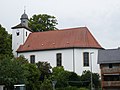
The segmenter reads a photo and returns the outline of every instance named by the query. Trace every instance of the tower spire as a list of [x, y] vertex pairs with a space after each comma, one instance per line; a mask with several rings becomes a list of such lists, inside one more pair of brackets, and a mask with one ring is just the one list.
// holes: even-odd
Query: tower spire
[[26, 13], [26, 6], [24, 6], [24, 12], [21, 17], [20, 19], [21, 21], [22, 26], [24, 26], [28, 27], [28, 15]]
[[24, 6], [24, 15], [26, 11], [26, 6]]

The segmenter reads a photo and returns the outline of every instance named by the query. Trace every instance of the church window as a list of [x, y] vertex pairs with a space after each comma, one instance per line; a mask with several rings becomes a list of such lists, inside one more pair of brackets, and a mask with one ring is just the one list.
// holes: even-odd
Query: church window
[[17, 35], [18, 37], [20, 33], [18, 29], [16, 33]]
[[35, 55], [31, 55], [30, 58], [30, 63], [34, 64], [35, 62]]
[[25, 21], [22, 22], [25, 23]]
[[57, 53], [56, 56], [57, 62], [57, 66], [62, 66], [62, 53]]
[[27, 33], [26, 31], [26, 35], [27, 37]]
[[89, 66], [89, 52], [84, 52], [83, 55], [83, 65], [85, 66]]

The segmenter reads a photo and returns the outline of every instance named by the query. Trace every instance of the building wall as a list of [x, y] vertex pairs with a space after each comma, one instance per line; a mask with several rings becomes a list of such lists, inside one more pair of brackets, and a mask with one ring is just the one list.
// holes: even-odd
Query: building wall
[[[108, 64], [104, 64], [100, 65], [102, 66], [102, 69], [111, 69], [109, 67], [109, 63]], [[120, 68], [120, 64], [118, 63], [113, 64], [115, 63], [110, 63], [112, 64], [112, 68]]]
[[73, 57], [72, 50], [70, 49], [66, 50], [54, 50], [50, 51], [52, 50], [46, 51], [41, 51], [31, 52], [23, 53], [19, 53], [18, 56], [22, 55], [26, 56], [24, 57], [28, 59], [29, 61], [30, 59], [30, 55], [35, 55], [35, 58], [36, 62], [41, 61], [48, 61], [46, 62], [50, 63], [51, 66], [54, 67], [56, 66], [56, 54], [58, 53], [62, 53], [62, 65], [63, 65], [65, 69], [70, 70], [72, 71], [73, 69], [73, 64], [72, 59]]
[[[16, 52], [20, 45], [22, 45], [26, 40], [28, 36], [31, 32], [23, 28], [21, 29], [13, 29], [12, 32], [12, 48], [14, 56], [17, 57], [17, 53]], [[17, 32], [19, 32], [19, 35], [17, 37]], [[27, 31], [27, 35], [26, 37], [26, 33]]]
[[[76, 72], [78, 72], [79, 73], [82, 74], [82, 73], [84, 70], [91, 70], [90, 67], [91, 66], [91, 61], [92, 61], [92, 72], [99, 73], [100, 74], [100, 69], [99, 69], [99, 65], [97, 64], [97, 59], [98, 59], [98, 49], [75, 49], [75, 66], [76, 66], [75, 70], [76, 70]], [[93, 54], [90, 55], [89, 53], [89, 67], [85, 67], [83, 66], [83, 52], [88, 52], [91, 53], [91, 52], [95, 52]], [[92, 59], [92, 60], [91, 60]]]
[[120, 88], [105, 88], [102, 90], [120, 90]]
[[29, 60], [30, 60], [30, 55], [35, 55], [36, 62], [41, 61], [48, 61], [46, 62], [50, 63], [51, 66], [54, 67], [56, 66], [56, 54], [58, 53], [62, 53], [62, 64], [66, 70], [73, 71], [74, 71], [78, 74], [81, 75], [84, 70], [90, 70], [90, 66], [88, 67], [83, 67], [83, 52], [90, 52], [88, 53], [93, 52], [95, 53], [92, 55], [92, 59], [93, 63], [92, 61], [93, 72], [99, 73], [99, 65], [97, 63], [98, 49], [59, 49], [61, 50], [56, 50], [40, 51], [30, 52], [18, 53], [18, 56], [23, 55]]
[[[102, 77], [101, 82], [103, 90], [120, 90], [120, 63], [112, 63], [108, 64], [110, 63], [106, 63], [104, 64], [100, 64], [101, 68], [101, 79]], [[112, 64], [112, 68], [111, 65], [110, 64]]]

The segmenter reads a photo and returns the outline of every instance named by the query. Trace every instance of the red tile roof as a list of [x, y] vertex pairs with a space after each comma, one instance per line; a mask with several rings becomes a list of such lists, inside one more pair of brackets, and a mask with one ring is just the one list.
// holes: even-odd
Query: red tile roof
[[101, 49], [102, 47], [100, 45], [89, 31], [87, 27], [82, 27], [78, 28], [65, 29], [61, 30], [50, 31], [42, 32], [37, 32], [31, 33], [24, 44], [25, 45], [21, 45], [18, 49], [17, 52], [23, 52], [27, 51], [42, 50], [54, 49], [69, 48], [74, 48], [72, 47], [77, 48], [96, 48]]

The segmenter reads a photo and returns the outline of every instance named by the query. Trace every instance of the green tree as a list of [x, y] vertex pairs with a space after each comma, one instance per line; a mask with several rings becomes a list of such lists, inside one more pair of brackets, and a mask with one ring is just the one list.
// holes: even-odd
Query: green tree
[[25, 56], [21, 56], [15, 59], [17, 60], [14, 61], [18, 62], [18, 64], [22, 67], [24, 78], [24, 82], [26, 85], [26, 90], [40, 90], [41, 82], [40, 80], [39, 82], [39, 78], [41, 74], [41, 73], [35, 64], [33, 64], [29, 63], [27, 59], [25, 58], [23, 57]]
[[50, 80], [46, 78], [45, 78], [43, 83], [41, 85], [40, 90], [53, 90], [51, 80]]
[[3, 28], [0, 24], [0, 60], [4, 58], [4, 57], [8, 57], [12, 58], [13, 57], [12, 50], [12, 35], [8, 34], [8, 32], [4, 29], [6, 28]]
[[81, 85], [80, 76], [78, 75], [74, 72], [68, 72], [70, 73], [69, 80], [68, 79], [69, 83], [70, 86], [80, 87]]
[[56, 18], [53, 16], [52, 16], [45, 14], [40, 14], [38, 15], [33, 15], [31, 19], [30, 17], [29, 24], [29, 26], [33, 32], [38, 32], [47, 31], [56, 30], [57, 29], [56, 26], [58, 24]]
[[66, 71], [65, 71], [63, 67], [54, 67], [53, 70], [52, 76], [52, 80], [56, 80], [57, 81], [56, 85], [56, 89], [57, 88], [67, 87], [69, 85], [68, 82], [70, 74], [70, 72]]
[[5, 59], [0, 60], [0, 84], [2, 84], [6, 86], [8, 90], [13, 90], [14, 86], [13, 88], [13, 85], [18, 84], [26, 84], [27, 90], [40, 90], [41, 81], [40, 83], [39, 79], [40, 75], [39, 69], [38, 69], [35, 64], [31, 64], [22, 56], [21, 56], [17, 58], [12, 58], [12, 59], [9, 57], [3, 58]]
[[24, 83], [25, 78], [23, 72], [24, 74], [23, 69], [19, 63], [20, 62], [16, 62], [18, 61], [14, 58], [14, 59], [9, 58], [11, 57], [7, 57], [1, 60], [0, 61], [0, 84], [1, 84], [5, 85], [8, 89], [9, 90], [13, 90], [13, 85], [18, 84]]
[[25, 64], [28, 64], [29, 63], [27, 59], [23, 56], [22, 55], [16, 58], [14, 58], [16, 62], [18, 62], [21, 66]]
[[36, 63], [37, 67], [41, 73], [40, 77], [40, 81], [44, 81], [45, 76], [47, 78], [49, 78], [49, 77], [51, 73], [50, 69], [53, 68], [49, 65], [51, 64], [47, 62], [42, 62], [38, 61], [40, 62]]
[[40, 90], [38, 89], [40, 84], [42, 83], [39, 81], [40, 73], [35, 64], [32, 64], [28, 63], [23, 65], [24, 75], [26, 80], [25, 81], [26, 87], [27, 85], [27, 90]]
[[[91, 72], [89, 71], [83, 71], [83, 75], [82, 73], [80, 80], [81, 79], [82, 82], [83, 80], [83, 87], [87, 87], [90, 86], [91, 80]], [[100, 78], [99, 74], [95, 73], [92, 73], [93, 86], [96, 88], [98, 88], [100, 86], [100, 82], [99, 78]]]

